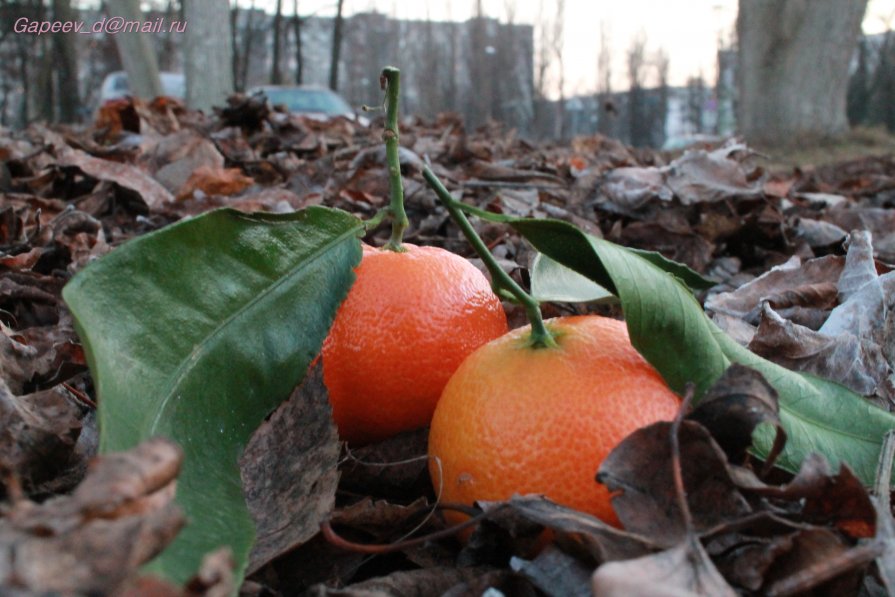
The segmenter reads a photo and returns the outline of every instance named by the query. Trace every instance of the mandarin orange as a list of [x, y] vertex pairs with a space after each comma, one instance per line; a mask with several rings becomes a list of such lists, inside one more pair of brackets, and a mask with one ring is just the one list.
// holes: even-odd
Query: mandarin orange
[[507, 323], [504, 309], [484, 275], [465, 259], [444, 249], [405, 244], [406, 252], [397, 252], [365, 246], [362, 261], [355, 271], [357, 279], [339, 310], [322, 350], [324, 382], [329, 392], [335, 420], [341, 436], [352, 445], [382, 440], [398, 433], [428, 425], [442, 389], [464, 358], [480, 346], [507, 332]]
[[[477, 500], [506, 500], [514, 494], [542, 494], [563, 505], [595, 515], [609, 523], [618, 525], [607, 488], [597, 483], [594, 476], [605, 457], [627, 434], [657, 421], [674, 419], [681, 401], [645, 359], [631, 346], [625, 323], [596, 315], [550, 319], [545, 323], [557, 341], [557, 347], [532, 348], [529, 327], [517, 329], [479, 348], [465, 360], [446, 385], [432, 420], [429, 439], [430, 476], [443, 501], [470, 504]], [[450, 521], [462, 520], [462, 515], [447, 515]]]

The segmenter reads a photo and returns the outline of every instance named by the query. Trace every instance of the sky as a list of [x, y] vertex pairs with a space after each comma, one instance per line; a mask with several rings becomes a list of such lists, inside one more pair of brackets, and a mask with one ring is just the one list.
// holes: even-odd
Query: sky
[[[605, 23], [609, 30], [614, 88], [623, 90], [628, 86], [625, 76], [625, 52], [637, 35], [646, 36], [648, 57], [662, 48], [670, 56], [669, 77], [671, 85], [684, 85], [688, 78], [701, 73], [711, 85], [715, 80], [717, 39], [729, 40], [733, 32], [737, 10], [737, 0], [565, 0], [564, 41], [564, 59], [566, 75], [566, 96], [595, 90], [601, 23]], [[345, 14], [374, 10], [402, 18], [445, 20], [465, 20], [472, 15], [476, 0], [344, 0]], [[482, 0], [486, 15], [506, 19], [508, 5], [515, 6], [515, 22], [537, 23], [541, 4], [555, 13], [556, 0]], [[864, 32], [877, 33], [888, 29], [888, 23], [895, 23], [895, 0], [869, 0], [864, 22]], [[335, 0], [299, 0], [300, 12], [304, 14], [312, 13], [322, 16], [334, 14]], [[273, 0], [254, 0], [258, 6], [273, 5]], [[292, 2], [284, 0], [286, 11], [291, 10]]]

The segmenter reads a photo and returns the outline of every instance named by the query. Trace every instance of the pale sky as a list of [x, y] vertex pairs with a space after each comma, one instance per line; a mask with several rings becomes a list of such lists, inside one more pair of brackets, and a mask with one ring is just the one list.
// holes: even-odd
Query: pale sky
[[[709, 85], [714, 83], [716, 68], [716, 52], [719, 36], [728, 41], [733, 33], [738, 0], [565, 0], [564, 41], [564, 56], [567, 95], [590, 92], [595, 89], [601, 25], [604, 21], [609, 28], [613, 62], [614, 89], [626, 89], [625, 54], [633, 39], [643, 34], [647, 41], [648, 58], [663, 48], [670, 57], [669, 73], [671, 85], [684, 85], [688, 77], [702, 73]], [[374, 10], [401, 18], [444, 20], [466, 20], [473, 12], [477, 0], [344, 0], [345, 14]], [[515, 22], [538, 24], [541, 5], [551, 19], [558, 0], [482, 0], [486, 15], [506, 19], [508, 5], [515, 6]], [[869, 0], [864, 25], [864, 32], [876, 33], [887, 29], [889, 23], [895, 22], [895, 0]], [[299, 0], [300, 14], [334, 15], [335, 0]], [[256, 5], [273, 8], [274, 0], [256, 0]], [[289, 0], [284, 0], [284, 11], [291, 11], [293, 4]]]

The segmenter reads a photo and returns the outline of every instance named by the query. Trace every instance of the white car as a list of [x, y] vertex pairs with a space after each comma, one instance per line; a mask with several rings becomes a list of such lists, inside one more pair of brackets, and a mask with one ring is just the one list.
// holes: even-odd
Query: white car
[[267, 85], [253, 88], [248, 91], [248, 95], [264, 94], [271, 105], [282, 105], [291, 113], [309, 117], [319, 120], [324, 120], [338, 116], [343, 116], [349, 119], [354, 120], [365, 126], [370, 123], [366, 118], [357, 116], [355, 111], [345, 99], [334, 91], [324, 87], [305, 85], [295, 86]]
[[[108, 101], [132, 95], [128, 81], [127, 73], [123, 71], [115, 71], [106, 76], [101, 86], [99, 100], [100, 106]], [[182, 73], [166, 72], [159, 73], [163, 94], [179, 99], [184, 99], [186, 94], [186, 82], [185, 77]]]

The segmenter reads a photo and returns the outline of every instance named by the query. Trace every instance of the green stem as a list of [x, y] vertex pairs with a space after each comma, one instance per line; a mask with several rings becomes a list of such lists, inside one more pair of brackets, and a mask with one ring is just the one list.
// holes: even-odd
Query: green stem
[[409, 226], [409, 222], [404, 209], [404, 198], [403, 185], [400, 167], [399, 150], [398, 110], [400, 87], [400, 70], [390, 66], [383, 69], [380, 78], [380, 85], [386, 92], [386, 128], [383, 134], [386, 147], [386, 157], [389, 175], [390, 197], [389, 211], [392, 218], [392, 230], [390, 239], [384, 248], [397, 252], [401, 252], [405, 250], [402, 245], [404, 233]]
[[459, 204], [451, 195], [434, 173], [427, 165], [423, 170], [423, 175], [451, 216], [484, 263], [491, 275], [493, 283], [499, 294], [501, 290], [509, 292], [525, 309], [527, 317], [531, 325], [531, 345], [536, 348], [557, 346], [556, 340], [544, 323], [539, 304], [533, 297], [522, 289], [499, 265], [485, 244], [475, 231]]

